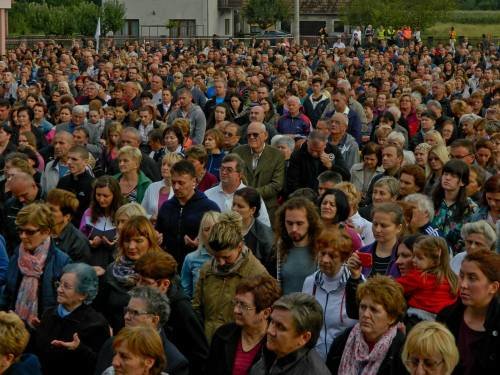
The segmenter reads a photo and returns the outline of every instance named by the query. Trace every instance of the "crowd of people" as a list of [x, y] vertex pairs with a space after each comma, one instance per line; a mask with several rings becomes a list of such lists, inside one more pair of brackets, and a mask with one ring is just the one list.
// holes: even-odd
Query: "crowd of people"
[[356, 29], [352, 42], [339, 40], [331, 47], [323, 35], [316, 44], [260, 41], [214, 40], [201, 47], [182, 40], [148, 43], [131, 42], [120, 48], [107, 41], [99, 52], [79, 41], [68, 47], [49, 41], [14, 48], [0, 60], [0, 374], [197, 375], [339, 374], [343, 375], [458, 374], [494, 374], [500, 366], [500, 67], [498, 46], [484, 41], [475, 47], [466, 40], [427, 47], [409, 31], [401, 44], [370, 29], [371, 36]]

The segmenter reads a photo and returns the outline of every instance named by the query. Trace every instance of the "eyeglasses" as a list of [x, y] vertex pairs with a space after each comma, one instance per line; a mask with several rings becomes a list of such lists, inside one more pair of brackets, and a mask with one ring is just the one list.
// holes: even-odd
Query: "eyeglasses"
[[412, 370], [416, 369], [422, 362], [422, 364], [425, 370], [432, 371], [437, 369], [443, 362], [443, 360], [437, 361], [427, 358], [423, 358], [423, 359], [415, 357], [412, 357], [405, 361], [406, 366]]
[[469, 154], [464, 155], [462, 156], [450, 154], [452, 155], [450, 155], [452, 159], [455, 159], [462, 160], [469, 156], [473, 155], [469, 153]]
[[226, 167], [222, 166], [221, 168], [220, 166], [220, 171], [223, 172], [232, 173], [236, 171], [237, 170], [231, 167]]
[[258, 138], [260, 135], [260, 133], [247, 133], [247, 137], [250, 138]]
[[142, 315], [149, 315], [150, 313], [144, 311], [140, 311], [130, 308], [127, 306], [128, 307], [124, 307], [124, 315], [126, 315], [128, 313], [131, 317], [135, 318]]
[[223, 135], [227, 137], [232, 137], [236, 135], [230, 132], [224, 132]]
[[74, 287], [65, 283], [63, 283], [59, 281], [58, 281], [54, 283], [54, 284], [57, 290], [60, 287], [65, 290], [73, 290], [74, 288]]
[[21, 228], [17, 228], [17, 233], [19, 236], [24, 233], [25, 234], [28, 236], [32, 236], [39, 232], [41, 230], [39, 229], [31, 229]]
[[231, 304], [235, 307], [237, 307], [241, 309], [241, 310], [248, 311], [254, 310], [257, 308], [255, 307], [251, 307], [244, 303], [238, 300], [233, 299], [231, 302]]

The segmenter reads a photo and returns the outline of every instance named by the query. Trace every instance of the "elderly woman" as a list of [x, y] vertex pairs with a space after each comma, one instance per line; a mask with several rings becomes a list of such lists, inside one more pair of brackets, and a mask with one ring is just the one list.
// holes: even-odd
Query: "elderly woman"
[[165, 146], [165, 155], [172, 153], [183, 155], [184, 149], [183, 144], [184, 146], [184, 137], [182, 129], [179, 125], [171, 125], [166, 128], [163, 132], [163, 138]]
[[29, 342], [30, 335], [23, 322], [14, 312], [6, 312], [0, 311], [0, 336], [2, 339], [0, 342], [0, 374], [8, 375], [21, 374], [38, 375], [42, 375], [41, 368], [38, 358], [32, 354], [22, 354]]
[[141, 203], [147, 188], [151, 183], [151, 181], [140, 169], [142, 154], [140, 150], [131, 146], [124, 146], [119, 151], [118, 156], [120, 173], [116, 174], [114, 177], [119, 183], [121, 192], [124, 198], [129, 202], [136, 202]]
[[[500, 365], [500, 337], [498, 333], [500, 329], [499, 289], [500, 281], [500, 255], [486, 250], [480, 250], [466, 256], [461, 266], [459, 276], [459, 287], [460, 297], [456, 303], [443, 309], [438, 315], [437, 321], [444, 323], [453, 334], [460, 356], [460, 361], [455, 373], [461, 374], [492, 374], [497, 372]], [[474, 345], [470, 344], [473, 337]]]
[[173, 153], [165, 155], [161, 161], [161, 172], [162, 180], [153, 183], [148, 186], [144, 194], [144, 197], [141, 204], [153, 220], [155, 220], [158, 214], [159, 209], [163, 204], [166, 201], [173, 196], [173, 192], [171, 184], [171, 178], [170, 169], [173, 164], [182, 159], [181, 155]]
[[51, 238], [51, 233], [54, 227], [54, 220], [50, 209], [47, 204], [33, 203], [22, 208], [17, 214], [15, 223], [21, 242], [11, 258], [7, 274], [7, 281], [0, 300], [0, 309], [14, 311], [30, 325], [37, 325], [42, 314], [57, 304], [57, 289], [55, 285], [56, 281], [60, 279], [64, 266], [71, 262], [69, 256], [57, 248]]
[[461, 237], [465, 244], [465, 250], [455, 255], [451, 261], [451, 267], [455, 274], [459, 275], [461, 264], [466, 256], [480, 250], [494, 250], [496, 244], [497, 238], [495, 231], [485, 220], [478, 220], [480, 221], [471, 222], [464, 225], [461, 230]]
[[383, 177], [376, 181], [373, 188], [372, 199], [372, 204], [361, 208], [359, 211], [360, 215], [367, 220], [370, 221], [372, 220], [372, 213], [374, 205], [382, 203], [394, 202], [398, 199], [400, 188], [400, 183], [396, 178], [389, 176]]
[[56, 283], [57, 287], [57, 306], [46, 311], [41, 318], [41, 322], [34, 332], [33, 337], [33, 352], [39, 356], [44, 373], [57, 375], [70, 373], [83, 375], [92, 374], [95, 368], [97, 354], [103, 344], [110, 336], [108, 323], [104, 317], [90, 306], [98, 292], [98, 276], [92, 267], [83, 263], [74, 263], [65, 266], [60, 281]]
[[402, 351], [402, 359], [408, 372], [412, 375], [424, 374], [447, 375], [451, 375], [459, 360], [459, 355], [454, 338], [450, 331], [444, 325], [435, 322], [425, 321], [414, 326], [408, 335]]
[[231, 322], [233, 318], [231, 301], [235, 293], [236, 287], [243, 277], [263, 275], [268, 275], [266, 269], [243, 243], [242, 224], [241, 216], [234, 212], [227, 212], [222, 214], [211, 230], [208, 241], [208, 250], [213, 256], [212, 260], [204, 264], [200, 271], [200, 275], [193, 299], [193, 308], [200, 316], [204, 323], [206, 336], [210, 341], [216, 329], [225, 323]]
[[333, 374], [385, 374], [396, 375], [405, 374], [405, 369], [401, 359], [401, 353], [404, 342], [404, 333], [398, 329], [398, 323], [403, 318], [406, 306], [402, 287], [389, 277], [383, 276], [375, 276], [359, 286], [357, 292], [357, 299], [359, 303], [359, 322], [352, 329], [348, 329], [334, 340], [327, 357], [327, 366]]
[[383, 172], [383, 168], [381, 164], [382, 159], [380, 146], [371, 142], [364, 146], [361, 154], [363, 162], [354, 164], [351, 168], [351, 181], [362, 194], [362, 197], [365, 198], [365, 196], [368, 191], [372, 178], [376, 175]]
[[415, 147], [414, 153], [416, 162], [416, 164], [424, 169], [426, 178], [428, 177], [430, 173], [430, 169], [428, 163], [428, 158], [430, 149], [431, 150], [432, 146], [430, 144], [423, 142], [425, 143], [421, 143]]
[[332, 231], [323, 231], [317, 239], [314, 245], [317, 255], [319, 270], [306, 278], [301, 292], [310, 294], [317, 299], [323, 310], [324, 322], [315, 348], [322, 359], [326, 360], [329, 349], [334, 339], [346, 329], [351, 327], [357, 322], [347, 317], [345, 302], [345, 287], [351, 273], [344, 263], [352, 253], [352, 241], [345, 231], [341, 230], [334, 230]]
[[118, 254], [115, 261], [108, 266], [106, 273], [102, 292], [99, 295], [99, 302], [98, 304], [105, 315], [114, 331], [117, 332], [123, 325], [122, 309], [128, 302], [128, 292], [138, 284], [139, 277], [134, 267], [135, 263], [140, 257], [148, 252], [162, 251], [158, 244], [158, 238], [153, 226], [147, 218], [142, 216], [132, 216], [124, 225], [120, 232], [118, 240]]
[[261, 356], [266, 343], [266, 333], [273, 303], [280, 297], [281, 291], [276, 280], [268, 275], [262, 275], [243, 279], [236, 288], [236, 293], [232, 302], [234, 321], [220, 327], [215, 331], [206, 368], [206, 375], [232, 375], [235, 370], [243, 374], [248, 373], [253, 364], [257, 362]]

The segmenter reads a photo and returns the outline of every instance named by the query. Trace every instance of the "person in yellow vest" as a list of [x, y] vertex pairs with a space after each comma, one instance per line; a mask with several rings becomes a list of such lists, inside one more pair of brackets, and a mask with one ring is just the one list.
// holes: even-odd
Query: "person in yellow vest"
[[455, 46], [457, 35], [457, 34], [453, 26], [452, 26], [449, 31], [449, 44], [453, 52], [454, 50], [455, 52]]

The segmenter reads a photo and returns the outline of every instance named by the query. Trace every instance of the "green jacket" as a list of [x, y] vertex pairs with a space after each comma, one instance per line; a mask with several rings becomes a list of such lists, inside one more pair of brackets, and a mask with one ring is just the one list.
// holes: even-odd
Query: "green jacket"
[[[137, 186], [137, 203], [141, 204], [144, 197], [145, 192], [147, 188], [152, 182], [142, 171], [139, 171], [139, 176]], [[122, 173], [119, 173], [113, 176], [119, 182], [122, 176]]]

